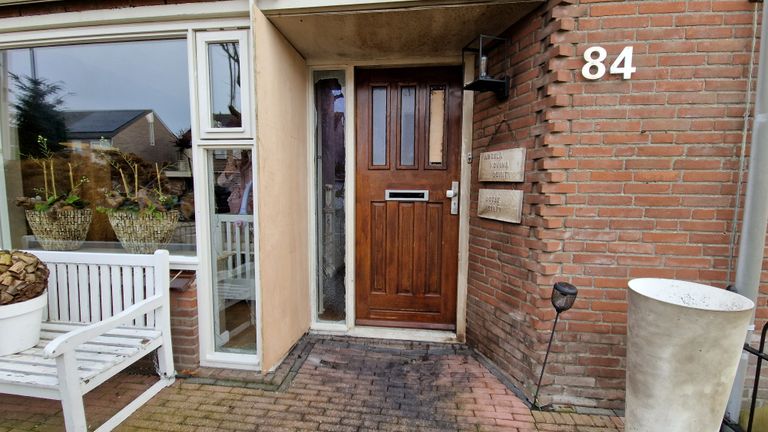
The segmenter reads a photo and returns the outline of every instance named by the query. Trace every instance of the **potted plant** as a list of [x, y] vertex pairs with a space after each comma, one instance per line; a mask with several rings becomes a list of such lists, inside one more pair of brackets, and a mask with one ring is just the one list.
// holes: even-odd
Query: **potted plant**
[[72, 164], [68, 162], [68, 190], [57, 190], [55, 164], [53, 158], [53, 153], [49, 150], [46, 137], [38, 136], [37, 140], [43, 157], [29, 157], [42, 169], [44, 187], [34, 189], [35, 197], [20, 197], [16, 198], [16, 204], [24, 208], [27, 220], [33, 233], [44, 249], [49, 250], [75, 250], [83, 245], [92, 219], [92, 210], [88, 207], [88, 203], [80, 197], [80, 191], [83, 185], [88, 182], [88, 177], [82, 176], [75, 182]]
[[0, 356], [16, 353], [31, 348], [39, 342], [43, 311], [48, 301], [45, 293], [49, 272], [45, 264], [35, 256], [27, 252], [0, 250], [0, 336]]
[[[96, 209], [107, 214], [111, 225], [122, 246], [131, 253], [151, 253], [165, 246], [170, 241], [179, 219], [179, 212], [173, 208], [179, 203], [177, 197], [164, 192], [162, 184], [162, 169], [155, 163], [155, 177], [151, 182], [140, 186], [140, 163], [136, 156], [116, 151], [120, 160], [112, 160], [111, 165], [119, 172], [120, 185], [114, 189], [105, 193], [105, 206]], [[132, 178], [130, 184], [126, 175], [126, 169]]]

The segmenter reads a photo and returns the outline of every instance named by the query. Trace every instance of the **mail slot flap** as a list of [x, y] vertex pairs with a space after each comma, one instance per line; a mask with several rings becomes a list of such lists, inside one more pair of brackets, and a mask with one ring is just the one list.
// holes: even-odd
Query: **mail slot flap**
[[390, 201], [429, 201], [429, 190], [385, 190], [385, 200]]

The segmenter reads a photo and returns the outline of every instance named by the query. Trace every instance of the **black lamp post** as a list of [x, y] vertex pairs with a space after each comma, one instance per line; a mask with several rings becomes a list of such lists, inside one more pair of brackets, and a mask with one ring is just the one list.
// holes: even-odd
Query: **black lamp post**
[[564, 312], [572, 307], [576, 299], [578, 291], [576, 287], [571, 284], [564, 282], [556, 282], [553, 287], [551, 301], [556, 311], [556, 315], [545, 356], [533, 401], [533, 408], [541, 410], [537, 403], [537, 398], [550, 351], [556, 328], [560, 313]]

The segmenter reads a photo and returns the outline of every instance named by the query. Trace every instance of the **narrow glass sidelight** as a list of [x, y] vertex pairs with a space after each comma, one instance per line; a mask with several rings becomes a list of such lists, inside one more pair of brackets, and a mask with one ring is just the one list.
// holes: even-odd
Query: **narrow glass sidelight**
[[[322, 322], [344, 322], [346, 316], [345, 303], [345, 180], [345, 90], [344, 71], [315, 71], [314, 76], [315, 110], [316, 116], [316, 182], [315, 199], [317, 210], [316, 230], [317, 234], [317, 319]], [[382, 163], [386, 163], [386, 156], [381, 156]], [[387, 88], [382, 88], [384, 95]]]
[[401, 166], [414, 166], [416, 157], [415, 152], [415, 135], [416, 123], [415, 119], [416, 103], [416, 88], [413, 86], [401, 87], [400, 116], [400, 155], [399, 157]]
[[372, 165], [377, 166], [384, 166], [388, 164], [387, 152], [387, 87], [374, 87], [372, 90], [372, 149]]
[[443, 165], [444, 158], [445, 136], [445, 124], [446, 120], [445, 115], [445, 87], [430, 87], [429, 118], [428, 155], [428, 161], [430, 166], [439, 166]]
[[238, 42], [208, 43], [209, 74], [210, 78], [210, 93], [211, 109], [209, 123], [211, 128], [238, 128], [242, 126], [242, 119], [240, 67], [240, 46]]
[[250, 354], [256, 354], [256, 290], [254, 220], [253, 214], [254, 198], [252, 170], [252, 151], [237, 149], [208, 150], [208, 161], [209, 176], [213, 181], [210, 186], [210, 196], [215, 198], [210, 201], [212, 260], [212, 309], [215, 350], [220, 352]]

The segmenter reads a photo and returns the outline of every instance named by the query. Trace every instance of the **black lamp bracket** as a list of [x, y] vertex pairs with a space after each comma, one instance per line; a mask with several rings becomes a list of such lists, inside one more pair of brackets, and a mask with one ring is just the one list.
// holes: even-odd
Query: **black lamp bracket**
[[489, 52], [496, 50], [501, 47], [506, 61], [505, 70], [509, 67], [508, 49], [508, 39], [481, 34], [462, 49], [462, 53], [468, 52], [476, 54], [477, 71], [477, 75], [474, 80], [463, 87], [466, 90], [483, 92], [490, 91], [494, 92], [499, 100], [506, 100], [509, 96], [510, 78], [505, 75], [494, 77], [487, 73], [487, 64]]

